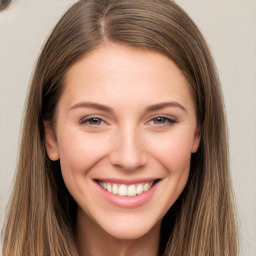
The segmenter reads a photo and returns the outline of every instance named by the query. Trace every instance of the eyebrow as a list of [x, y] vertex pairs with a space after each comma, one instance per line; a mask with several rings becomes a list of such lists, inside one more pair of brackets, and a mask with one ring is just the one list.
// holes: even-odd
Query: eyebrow
[[[101, 110], [106, 112], [110, 112], [111, 113], [115, 111], [112, 108], [102, 104], [91, 102], [86, 102], [82, 101], [84, 102], [80, 102], [72, 106], [69, 110], [71, 110], [79, 108], [88, 108]], [[171, 107], [178, 108], [182, 110], [187, 113], [187, 111], [185, 107], [179, 103], [175, 101], [171, 102], [164, 102], [148, 106], [145, 111], [146, 112], [151, 112], [163, 109], [164, 108]]]
[[88, 108], [101, 110], [107, 112], [113, 112], [115, 111], [111, 108], [105, 105], [92, 102], [86, 102], [82, 101], [84, 102], [80, 102], [72, 106], [69, 110], [71, 110], [79, 108]]
[[187, 113], [187, 111], [185, 107], [179, 103], [175, 101], [171, 102], [165, 102], [152, 105], [147, 107], [145, 111], [146, 112], [150, 112], [159, 110], [164, 108], [171, 107], [178, 108], [182, 110]]

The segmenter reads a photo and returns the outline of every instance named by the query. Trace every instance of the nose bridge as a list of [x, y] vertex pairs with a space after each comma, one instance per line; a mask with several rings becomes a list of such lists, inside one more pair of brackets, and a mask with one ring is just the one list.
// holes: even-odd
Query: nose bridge
[[113, 150], [111, 154], [111, 160], [112, 164], [117, 165], [127, 170], [134, 170], [145, 165], [147, 161], [147, 157], [144, 143], [142, 135], [140, 131], [139, 127], [134, 126], [127, 124], [118, 130], [118, 134], [115, 139], [115, 145]]

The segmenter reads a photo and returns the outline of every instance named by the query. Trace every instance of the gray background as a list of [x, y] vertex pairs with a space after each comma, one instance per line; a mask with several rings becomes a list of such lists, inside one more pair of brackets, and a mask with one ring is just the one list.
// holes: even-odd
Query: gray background
[[[195, 0], [191, 1], [185, 0], [176, 0], [186, 10], [197, 24], [205, 36], [216, 62], [223, 87], [229, 126], [231, 165], [232, 177], [238, 210], [241, 239], [241, 256], [256, 256], [256, 143], [256, 0], [250, 0]], [[27, 89], [35, 62], [42, 45], [53, 26], [68, 7], [76, 1], [72, 0], [14, 0], [10, 8], [0, 14], [0, 228], [2, 228], [6, 206], [9, 198], [15, 170], [22, 112]]]

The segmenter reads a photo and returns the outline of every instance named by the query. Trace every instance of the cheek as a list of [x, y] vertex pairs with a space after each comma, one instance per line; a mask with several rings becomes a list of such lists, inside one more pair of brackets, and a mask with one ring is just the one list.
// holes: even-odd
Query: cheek
[[60, 157], [60, 161], [61, 171], [63, 178], [65, 184], [68, 190], [74, 199], [79, 205], [83, 205], [83, 209], [87, 209], [87, 204], [91, 205], [90, 204], [91, 200], [90, 194], [86, 188], [90, 187], [90, 177], [91, 173], [90, 170], [105, 157], [107, 146], [103, 139], [94, 134], [89, 136], [83, 132], [75, 130], [71, 127], [62, 130], [59, 134], [58, 141], [58, 145]]
[[188, 133], [178, 132], [180, 133], [175, 133], [169, 136], [167, 136], [160, 141], [158, 141], [157, 146], [154, 151], [155, 159], [156, 157], [160, 163], [169, 171], [170, 175], [182, 174], [182, 172], [188, 172], [190, 167], [191, 151], [192, 146], [193, 142], [193, 136]]
[[191, 151], [191, 147], [193, 143], [193, 137], [186, 133], [176, 133], [170, 136], [169, 136], [162, 140], [158, 147], [155, 147], [154, 158], [165, 168], [166, 178], [163, 182], [166, 184], [165, 191], [166, 196], [161, 199], [165, 207], [163, 213], [164, 214], [166, 213], [178, 198], [186, 186], [189, 175], [190, 169]]
[[71, 176], [78, 175], [85, 175], [89, 172], [90, 168], [94, 166], [98, 162], [105, 156], [106, 148], [106, 143], [100, 138], [95, 134], [85, 136], [85, 133], [80, 131], [72, 131], [72, 129], [64, 130], [58, 140], [58, 146], [59, 150], [61, 167], [63, 175], [73, 175]]

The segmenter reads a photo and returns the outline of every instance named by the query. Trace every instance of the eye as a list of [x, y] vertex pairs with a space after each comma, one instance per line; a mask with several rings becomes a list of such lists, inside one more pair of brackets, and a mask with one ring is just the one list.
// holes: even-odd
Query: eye
[[96, 117], [91, 117], [93, 118], [82, 119], [84, 120], [80, 121], [80, 124], [84, 124], [94, 126], [98, 126], [103, 125], [104, 121], [100, 118]]
[[176, 121], [172, 119], [162, 116], [158, 116], [154, 118], [148, 123], [152, 123], [156, 125], [166, 125], [176, 123]]

